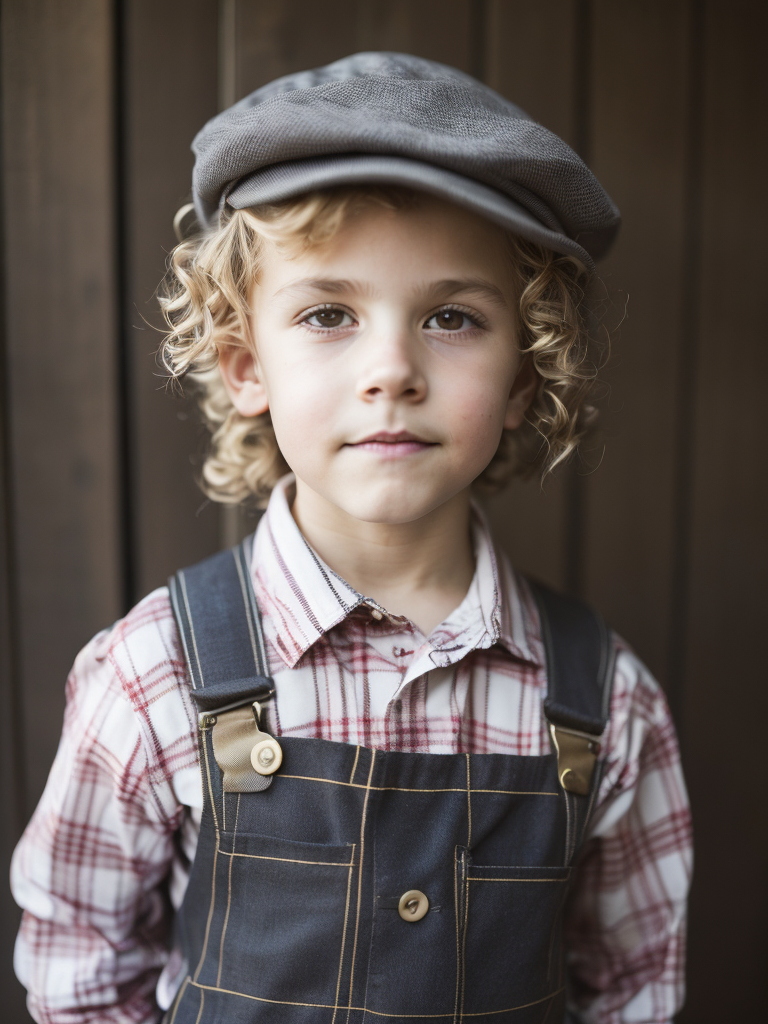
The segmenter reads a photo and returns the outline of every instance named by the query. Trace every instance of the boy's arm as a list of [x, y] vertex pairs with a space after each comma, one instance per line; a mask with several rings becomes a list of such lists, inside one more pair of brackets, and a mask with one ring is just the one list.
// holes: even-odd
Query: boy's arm
[[631, 652], [619, 646], [610, 722], [605, 739], [606, 765], [596, 809], [568, 908], [566, 929], [572, 996], [579, 1020], [587, 1024], [668, 1024], [681, 1006], [684, 992], [684, 970], [686, 903], [692, 867], [692, 843], [690, 814], [673, 723], [662, 690]]
[[[174, 853], [174, 837], [183, 809], [172, 788], [173, 774], [186, 767], [196, 770], [194, 728], [183, 699], [167, 597], [162, 590], [149, 597], [112, 630], [96, 637], [79, 655], [67, 684], [67, 703], [62, 738], [43, 797], [13, 856], [12, 876], [13, 895], [25, 911], [16, 946], [15, 969], [28, 991], [28, 1006], [35, 1020], [52, 1024], [107, 1021], [117, 1024], [157, 1021], [160, 1017], [153, 990], [167, 957], [170, 913], [165, 881]], [[156, 714], [164, 704], [171, 714]]]

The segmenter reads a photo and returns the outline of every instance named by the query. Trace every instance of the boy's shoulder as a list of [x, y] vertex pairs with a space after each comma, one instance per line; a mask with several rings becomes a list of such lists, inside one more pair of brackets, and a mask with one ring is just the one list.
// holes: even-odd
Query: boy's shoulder
[[75, 663], [75, 670], [90, 663], [109, 666], [120, 681], [125, 695], [133, 705], [151, 703], [170, 685], [186, 689], [186, 673], [184, 657], [167, 587], [161, 587], [144, 597], [123, 617], [96, 635], [80, 653]]
[[150, 765], [168, 767], [168, 750], [195, 750], [197, 738], [197, 715], [190, 697], [184, 656], [167, 588], [162, 586], [143, 598], [122, 618], [96, 635], [77, 655], [68, 683], [68, 708], [80, 718], [89, 705], [98, 720], [129, 723], [131, 719], [142, 735]]

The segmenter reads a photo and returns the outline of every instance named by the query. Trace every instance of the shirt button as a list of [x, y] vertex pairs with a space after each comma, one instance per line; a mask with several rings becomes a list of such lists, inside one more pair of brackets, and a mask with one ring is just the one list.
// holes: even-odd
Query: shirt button
[[382, 612], [375, 608], [371, 608], [371, 615], [375, 620], [380, 621], [383, 617]]
[[426, 914], [429, 908], [429, 901], [425, 894], [417, 890], [409, 890], [402, 895], [399, 901], [398, 910], [402, 919], [409, 922], [415, 922], [421, 920]]
[[413, 655], [413, 650], [407, 650], [402, 647], [394, 646], [392, 649], [393, 655], [398, 658]]

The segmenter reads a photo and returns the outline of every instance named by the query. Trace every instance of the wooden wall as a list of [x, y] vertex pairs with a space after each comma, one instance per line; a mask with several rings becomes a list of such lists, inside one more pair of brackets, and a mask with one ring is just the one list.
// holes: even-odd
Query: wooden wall
[[[613, 345], [601, 439], [578, 465], [545, 486], [516, 485], [489, 509], [503, 541], [521, 567], [590, 598], [639, 651], [665, 685], [678, 722], [695, 815], [697, 851], [686, 1024], [755, 1019], [762, 1006], [766, 911], [761, 742], [768, 714], [762, 644], [768, 552], [764, 445], [766, 212], [762, 178], [766, 162], [763, 57], [766, 16], [758, 0], [102, 0], [1, 0], [0, 17], [3, 275], [0, 347], [0, 563], [0, 749], [3, 869], [44, 784], [60, 730], [65, 675], [79, 646], [175, 569], [214, 550], [242, 526], [205, 501], [193, 483], [203, 437], [190, 405], [166, 395], [152, 355], [159, 341], [153, 293], [173, 239], [170, 219], [189, 191], [191, 136], [217, 109], [276, 76], [364, 49], [406, 50], [461, 67], [483, 78], [573, 144], [589, 161], [624, 213], [622, 240], [602, 270], [601, 294]], [[7, 1024], [28, 1020], [9, 962], [18, 917], [4, 886], [0, 888], [0, 971]]]

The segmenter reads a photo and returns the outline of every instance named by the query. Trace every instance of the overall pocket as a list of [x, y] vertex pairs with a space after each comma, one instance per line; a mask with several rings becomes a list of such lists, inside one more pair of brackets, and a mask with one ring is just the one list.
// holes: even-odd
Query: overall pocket
[[264, 1000], [335, 1005], [355, 863], [355, 845], [336, 846], [292, 841], [245, 833], [221, 832], [216, 860], [215, 897], [205, 965], [198, 978], [199, 982]]
[[463, 897], [461, 906], [463, 917], [462, 955], [463, 992], [462, 1009], [464, 1014], [501, 1012], [544, 1002], [562, 988], [561, 941], [561, 920], [571, 869], [564, 867], [499, 866], [475, 865], [467, 854], [464, 863], [457, 866], [463, 879]]

